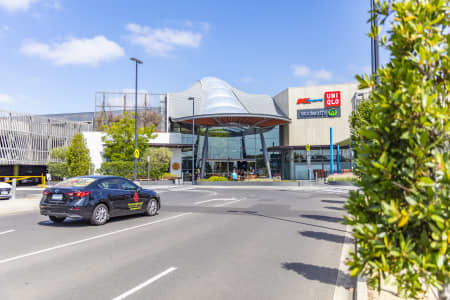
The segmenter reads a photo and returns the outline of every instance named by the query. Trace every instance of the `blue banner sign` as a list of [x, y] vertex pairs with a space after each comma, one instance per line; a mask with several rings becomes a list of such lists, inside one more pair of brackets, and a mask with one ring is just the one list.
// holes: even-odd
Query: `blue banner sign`
[[339, 107], [330, 107], [332, 108], [315, 109], [311, 109], [297, 110], [297, 119], [304, 119], [323, 118], [337, 118], [341, 116], [341, 108]]

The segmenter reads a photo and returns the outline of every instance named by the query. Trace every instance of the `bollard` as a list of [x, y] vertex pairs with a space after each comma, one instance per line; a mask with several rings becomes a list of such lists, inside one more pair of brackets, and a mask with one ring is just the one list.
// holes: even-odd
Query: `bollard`
[[16, 179], [14, 179], [16, 178], [12, 179], [12, 184], [11, 195], [11, 199], [14, 200], [15, 200], [16, 192]]

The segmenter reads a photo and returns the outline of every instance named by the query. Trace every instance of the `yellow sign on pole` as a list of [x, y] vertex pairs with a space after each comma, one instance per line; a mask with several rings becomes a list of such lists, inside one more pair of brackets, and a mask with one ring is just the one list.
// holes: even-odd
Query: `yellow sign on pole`
[[307, 144], [306, 147], [306, 151], [310, 151], [310, 144]]
[[134, 157], [137, 159], [139, 159], [140, 156], [139, 149], [135, 149], [134, 153]]

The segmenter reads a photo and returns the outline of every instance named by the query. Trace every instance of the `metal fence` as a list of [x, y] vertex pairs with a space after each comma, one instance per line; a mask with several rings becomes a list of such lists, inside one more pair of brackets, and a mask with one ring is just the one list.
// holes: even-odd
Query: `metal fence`
[[50, 160], [50, 150], [54, 148], [68, 145], [75, 134], [85, 131], [91, 131], [92, 127], [90, 124], [60, 120], [39, 116], [29, 114], [12, 112], [0, 110], [0, 165], [46, 165]]

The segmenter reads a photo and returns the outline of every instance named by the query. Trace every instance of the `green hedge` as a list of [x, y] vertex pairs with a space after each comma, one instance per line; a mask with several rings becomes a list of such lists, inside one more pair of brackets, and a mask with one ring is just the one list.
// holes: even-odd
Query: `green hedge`
[[[97, 171], [103, 175], [119, 176], [127, 178], [133, 178], [134, 174], [134, 161], [115, 161], [113, 162], [106, 162], [102, 163], [101, 168]], [[150, 178], [155, 179], [159, 179], [167, 171], [169, 167], [169, 163], [162, 163], [158, 164], [150, 164]], [[147, 162], [138, 162], [137, 167], [137, 178], [148, 178], [148, 166]]]
[[206, 182], [210, 182], [223, 181], [227, 181], [229, 180], [225, 177], [221, 176], [212, 176], [207, 179], [199, 179], [199, 181]]

